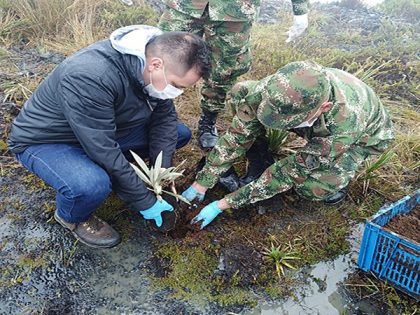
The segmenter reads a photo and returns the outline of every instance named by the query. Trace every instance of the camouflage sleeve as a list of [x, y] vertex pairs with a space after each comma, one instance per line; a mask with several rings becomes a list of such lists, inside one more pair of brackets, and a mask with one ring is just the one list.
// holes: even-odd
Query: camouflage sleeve
[[234, 116], [231, 125], [227, 131], [218, 141], [215, 147], [209, 154], [207, 158], [207, 162], [203, 169], [197, 174], [196, 181], [200, 184], [206, 187], [211, 188], [217, 183], [219, 176], [230, 168], [235, 160], [244, 155], [246, 151], [250, 148], [256, 138], [264, 132], [264, 129], [260, 122], [255, 118], [249, 120], [247, 119], [241, 119], [239, 114]]
[[293, 12], [294, 15], [301, 15], [305, 14], [309, 12], [309, 0], [292, 0], [292, 4]]
[[277, 194], [288, 190], [294, 186], [303, 185], [310, 175], [321, 170], [328, 170], [352, 145], [355, 139], [350, 136], [337, 137], [331, 136], [326, 137], [315, 137], [304, 147], [300, 149], [295, 153], [275, 163], [271, 166], [256, 180], [230, 194], [225, 197], [228, 203], [234, 208], [238, 208], [246, 204], [258, 202], [272, 197]]

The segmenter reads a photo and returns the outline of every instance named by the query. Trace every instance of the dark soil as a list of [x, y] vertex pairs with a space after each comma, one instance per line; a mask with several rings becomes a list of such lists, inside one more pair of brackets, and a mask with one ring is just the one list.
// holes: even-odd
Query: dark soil
[[[256, 251], [247, 244], [238, 243], [223, 249], [219, 262], [219, 266], [218, 270], [221, 271], [226, 280], [234, 282], [239, 286], [246, 287], [256, 283], [262, 267], [262, 257], [260, 253]], [[238, 279], [234, 279], [235, 275], [238, 275]]]
[[194, 203], [191, 206], [186, 204], [181, 204], [180, 209], [179, 219], [176, 225], [168, 234], [170, 236], [175, 239], [180, 239], [185, 237], [189, 233], [194, 233], [200, 231], [200, 222], [194, 223], [196, 224], [191, 224], [191, 220], [208, 204], [208, 201], [202, 203], [198, 205]]
[[169, 195], [164, 194], [163, 199], [173, 206], [174, 210], [172, 211], [164, 211], [162, 214], [162, 224], [159, 228], [156, 224], [154, 220], [149, 220], [147, 221], [149, 225], [153, 230], [164, 233], [167, 233], [175, 228], [180, 217], [180, 207], [178, 203], [175, 198]]
[[398, 234], [416, 242], [420, 244], [420, 206], [418, 206], [407, 214], [402, 215], [398, 215], [392, 219], [390, 221], [387, 225], [383, 227], [387, 229]]
[[[197, 232], [201, 230], [201, 221], [191, 225], [191, 220], [207, 205], [211, 202], [209, 198], [199, 203], [192, 201], [191, 206], [181, 201], [176, 201], [175, 197], [166, 194], [163, 198], [174, 207], [174, 211], [164, 211], [162, 214], [163, 223], [161, 227], [157, 227], [154, 220], [147, 221], [152, 230], [166, 234], [175, 239], [182, 239], [189, 233]], [[202, 158], [191, 170], [185, 170], [185, 173], [189, 175], [182, 177], [177, 183], [177, 189], [179, 193], [187, 189], [195, 177], [196, 171], [204, 166]]]

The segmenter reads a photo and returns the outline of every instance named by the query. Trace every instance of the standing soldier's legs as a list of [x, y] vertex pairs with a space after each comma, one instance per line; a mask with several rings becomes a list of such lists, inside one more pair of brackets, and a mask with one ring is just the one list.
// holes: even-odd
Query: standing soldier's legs
[[231, 88], [239, 76], [245, 73], [250, 69], [251, 63], [250, 40], [251, 21], [243, 22], [211, 21], [206, 24], [204, 36], [212, 52], [212, 71], [209, 79], [205, 81], [201, 92], [202, 96], [201, 101], [202, 114], [199, 123], [199, 140], [200, 146], [204, 149], [210, 149], [215, 146], [217, 139], [217, 132], [215, 125], [218, 113], [224, 110], [226, 94]]
[[200, 19], [197, 19], [168, 7], [160, 18], [158, 26], [165, 31], [187, 31], [204, 37], [210, 48], [212, 53], [212, 72], [210, 78], [204, 82], [203, 87], [201, 92], [202, 96], [201, 103], [202, 112], [199, 123], [199, 144], [204, 149], [210, 149], [215, 146], [218, 138], [215, 126], [218, 113], [224, 108], [226, 95], [239, 76], [245, 73], [250, 69], [251, 63], [250, 40], [251, 21], [241, 22], [210, 21], [207, 8]]
[[203, 18], [198, 19], [173, 9], [174, 8], [166, 7], [166, 9], [162, 15], [159, 21], [158, 26], [161, 30], [168, 32], [169, 31], [181, 31], [193, 33], [201, 37], [203, 36], [204, 32], [204, 27], [205, 19]]

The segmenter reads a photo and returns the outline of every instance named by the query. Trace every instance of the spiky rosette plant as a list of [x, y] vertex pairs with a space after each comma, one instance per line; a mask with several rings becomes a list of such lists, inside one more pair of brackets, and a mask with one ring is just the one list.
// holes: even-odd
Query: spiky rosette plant
[[130, 163], [136, 173], [145, 184], [149, 186], [148, 189], [154, 192], [158, 200], [162, 200], [162, 193], [165, 193], [174, 197], [178, 200], [181, 200], [189, 205], [191, 203], [185, 198], [177, 193], [175, 189], [172, 192], [162, 189], [173, 182], [178, 178], [183, 175], [183, 170], [179, 170], [180, 166], [184, 163], [184, 161], [176, 167], [162, 168], [162, 150], [157, 157], [154, 165], [149, 168], [142, 158], [132, 151], [130, 151], [133, 156], [139, 167], [131, 163]]

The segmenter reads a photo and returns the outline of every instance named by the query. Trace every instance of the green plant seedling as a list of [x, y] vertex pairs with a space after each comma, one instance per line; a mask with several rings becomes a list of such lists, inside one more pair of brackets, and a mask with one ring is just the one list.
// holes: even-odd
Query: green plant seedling
[[132, 151], [130, 151], [133, 156], [139, 167], [131, 163], [130, 163], [136, 173], [145, 184], [149, 186], [148, 189], [154, 192], [158, 200], [162, 200], [162, 193], [165, 193], [174, 197], [178, 200], [180, 200], [188, 204], [191, 204], [187, 199], [180, 195], [174, 190], [171, 192], [162, 188], [175, 181], [178, 177], [183, 176], [183, 170], [178, 171], [179, 167], [185, 162], [181, 162], [181, 164], [176, 167], [162, 168], [162, 150], [157, 157], [154, 165], [149, 168], [142, 158]]
[[267, 137], [268, 147], [269, 151], [273, 153], [277, 153], [282, 144], [286, 141], [287, 138], [289, 133], [287, 131], [271, 129], [268, 129], [266, 137]]
[[302, 259], [296, 256], [297, 253], [291, 250], [283, 249], [281, 245], [275, 246], [271, 241], [271, 248], [264, 248], [263, 251], [264, 259], [275, 264], [276, 272], [280, 280], [280, 278], [285, 275], [284, 268], [286, 267], [291, 269], [296, 270], [296, 267], [291, 264], [291, 261]]

